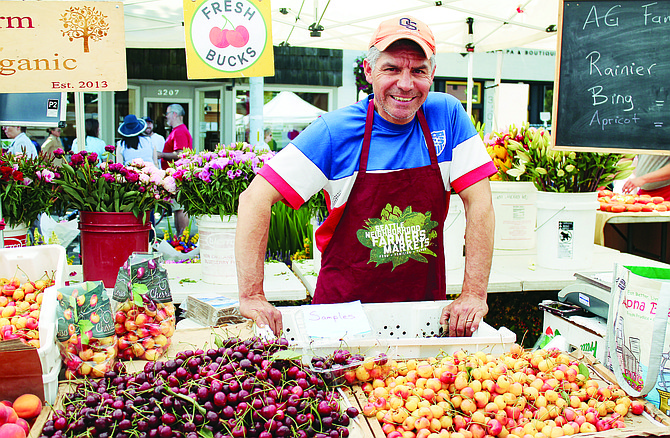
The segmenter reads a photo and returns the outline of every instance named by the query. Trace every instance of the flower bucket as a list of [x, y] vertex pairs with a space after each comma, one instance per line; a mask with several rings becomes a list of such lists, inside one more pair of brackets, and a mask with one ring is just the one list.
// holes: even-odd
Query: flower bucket
[[536, 241], [536, 235], [535, 230], [537, 214], [536, 203], [536, 196], [537, 190], [532, 182], [514, 182], [490, 181], [495, 217], [494, 249], [509, 250], [531, 249], [535, 247]]
[[102, 281], [107, 289], [115, 286], [118, 270], [133, 252], [148, 252], [151, 223], [147, 215], [145, 223], [130, 212], [123, 213], [109, 212], [80, 212], [79, 227], [81, 235], [81, 252], [84, 281]]
[[22, 224], [15, 227], [7, 227], [3, 230], [4, 246], [5, 248], [22, 247], [27, 247], [27, 233], [29, 228], [26, 224]]
[[450, 200], [449, 207], [446, 219], [444, 225], [444, 250], [446, 266], [447, 270], [461, 269], [464, 265], [464, 255], [465, 233], [466, 222], [464, 208], [461, 198], [457, 195], [451, 195]]
[[218, 284], [237, 284], [237, 276], [234, 252], [236, 227], [237, 223], [237, 216], [225, 216], [223, 221], [220, 216], [203, 215], [197, 218], [197, 222], [199, 237], [199, 243], [202, 272], [202, 280], [207, 283]]
[[579, 193], [556, 193], [538, 191], [537, 196], [537, 265], [545, 268], [567, 270], [588, 269], [592, 264], [596, 217], [598, 205], [597, 192]]

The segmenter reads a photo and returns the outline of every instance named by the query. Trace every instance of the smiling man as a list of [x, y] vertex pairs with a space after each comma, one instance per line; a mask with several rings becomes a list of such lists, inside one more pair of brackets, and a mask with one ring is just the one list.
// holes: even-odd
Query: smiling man
[[435, 72], [435, 38], [427, 25], [408, 15], [382, 22], [372, 37], [364, 66], [366, 77], [373, 87], [373, 95], [355, 104], [324, 115], [314, 122], [264, 166], [240, 199], [236, 241], [236, 251], [241, 313], [280, 334], [282, 328], [281, 313], [266, 300], [263, 289], [263, 266], [271, 206], [281, 200], [296, 209], [321, 189], [325, 190], [329, 206], [329, 216], [316, 233], [317, 245], [322, 252], [322, 263], [312, 303], [421, 301], [447, 299], [444, 251], [443, 228], [451, 192], [456, 192], [463, 200], [467, 217], [465, 273], [461, 296], [443, 310], [441, 323], [449, 323], [450, 335], [471, 336], [488, 310], [486, 299], [493, 247], [494, 218], [488, 177], [497, 171], [460, 101], [450, 95], [430, 92]]

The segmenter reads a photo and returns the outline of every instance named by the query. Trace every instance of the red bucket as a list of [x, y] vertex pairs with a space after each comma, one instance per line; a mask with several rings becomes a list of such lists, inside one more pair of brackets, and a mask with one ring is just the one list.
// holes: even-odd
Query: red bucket
[[4, 246], [5, 248], [22, 247], [27, 247], [27, 238], [28, 226], [18, 226], [16, 227], [6, 227], [3, 232]]
[[84, 281], [97, 281], [102, 280], [106, 289], [114, 287], [119, 269], [133, 252], [148, 252], [151, 226], [147, 211], [145, 224], [132, 213], [80, 212], [79, 227], [80, 231], [82, 264]]

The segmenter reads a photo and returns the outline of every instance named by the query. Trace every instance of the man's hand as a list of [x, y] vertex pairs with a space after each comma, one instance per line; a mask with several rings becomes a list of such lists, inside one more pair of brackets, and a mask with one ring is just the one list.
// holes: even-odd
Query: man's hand
[[283, 330], [282, 313], [266, 300], [264, 296], [257, 296], [246, 298], [240, 297], [240, 303], [239, 310], [241, 315], [253, 320], [259, 327], [267, 326], [272, 330], [275, 335], [279, 336]]
[[440, 321], [442, 325], [449, 324], [449, 336], [471, 336], [473, 332], [477, 330], [481, 321], [488, 311], [486, 300], [476, 296], [470, 295], [461, 295], [455, 300], [443, 309]]

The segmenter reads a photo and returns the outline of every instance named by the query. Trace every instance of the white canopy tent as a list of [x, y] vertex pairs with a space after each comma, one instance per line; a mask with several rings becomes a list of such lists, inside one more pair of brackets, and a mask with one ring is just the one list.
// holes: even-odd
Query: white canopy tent
[[263, 106], [263, 118], [265, 123], [269, 125], [291, 123], [298, 125], [307, 125], [327, 111], [325, 111], [307, 102], [294, 93], [289, 91], [282, 91], [270, 101]]
[[[273, 44], [311, 47], [366, 50], [372, 33], [379, 23], [385, 19], [403, 14], [409, 14], [427, 23], [436, 35], [438, 53], [451, 52], [466, 52], [468, 43], [477, 52], [505, 49], [512, 47], [528, 47], [554, 50], [556, 46], [555, 29], [558, 22], [558, 0], [372, 0], [368, 1], [352, 0], [272, 0]], [[184, 36], [182, 0], [124, 0], [125, 26], [127, 47], [140, 48], [184, 48]], [[469, 34], [468, 18], [472, 18], [472, 35]]]

